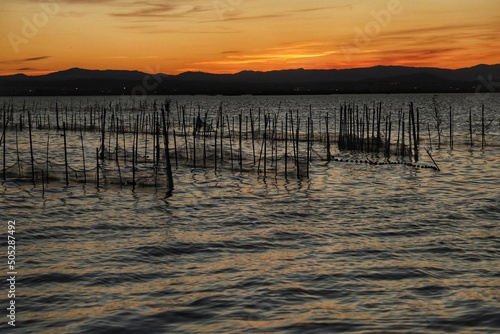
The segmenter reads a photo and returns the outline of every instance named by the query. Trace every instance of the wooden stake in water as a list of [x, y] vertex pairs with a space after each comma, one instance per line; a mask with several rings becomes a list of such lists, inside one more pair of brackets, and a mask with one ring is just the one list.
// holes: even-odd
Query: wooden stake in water
[[413, 144], [414, 148], [413, 149], [414, 157], [414, 161], [417, 162], [418, 160], [418, 146], [417, 133], [417, 129], [415, 121], [414, 111], [413, 102], [411, 102], [410, 107], [410, 113], [412, 126], [413, 138]]
[[306, 142], [307, 146], [306, 151], [306, 176], [308, 179], [309, 175], [309, 171], [310, 153], [310, 118], [308, 118], [307, 121], [307, 137]]
[[177, 146], [176, 133], [174, 128], [173, 130], [174, 147], [174, 153], [175, 165], [177, 169], [178, 167], [178, 153]]
[[285, 151], [284, 159], [285, 163], [284, 169], [285, 177], [286, 181], [288, 178], [287, 179], [288, 170], [287, 172], [288, 148], [288, 113], [285, 112], [285, 135], [284, 139]]
[[[147, 158], [148, 156], [147, 151], [149, 138], [148, 133], [148, 129], [149, 123], [147, 120], [145, 123], [145, 140], [144, 157], [144, 163], [147, 163]], [[149, 115], [145, 118], [148, 120], [149, 120]]]
[[220, 127], [220, 161], [222, 166], [223, 160], [223, 146], [224, 128], [224, 118], [222, 112], [222, 103], [221, 103], [219, 111]]
[[[162, 109], [163, 127], [163, 133], [165, 150], [166, 164], [167, 189], [167, 196], [171, 195], [174, 189], [174, 184], [172, 174], [171, 164], [169, 150], [168, 133], [167, 128], [167, 124], [165, 115], [165, 111], [166, 110]], [[170, 102], [166, 103], [166, 108], [168, 112], [169, 110]]]
[[105, 143], [105, 132], [106, 114], [106, 109], [107, 108], [103, 107], [101, 123], [101, 159], [104, 159]]
[[300, 171], [299, 154], [299, 134], [300, 120], [297, 112], [297, 124], [295, 140], [296, 140], [296, 163], [297, 175], [297, 179], [300, 179], [301, 177]]
[[402, 113], [401, 122], [401, 150], [400, 154], [403, 158], [405, 155], [406, 150], [405, 147], [405, 117], [404, 113]]
[[206, 144], [207, 132], [206, 134], [207, 128], [207, 120], [208, 112], [205, 112], [204, 118], [203, 131], [203, 167], [206, 168], [206, 163], [207, 155], [206, 148]]
[[183, 133], [185, 145], [186, 161], [190, 160], [189, 159], [189, 155], [187, 138], [187, 134], [185, 116], [185, 109], [183, 106], [182, 113], [183, 129]]
[[99, 150], [100, 149], [96, 148], [96, 186], [98, 190], [99, 188], [99, 179], [100, 175], [99, 174], [99, 167], [100, 169], [99, 162]]
[[239, 117], [239, 158], [240, 174], [242, 171], [242, 115], [240, 112]]
[[46, 164], [47, 176], [46, 174], [47, 183], [48, 185], [49, 179], [49, 149], [50, 135], [47, 135], [46, 153]]
[[387, 147], [387, 156], [388, 160], [390, 158], [391, 148], [391, 140], [392, 126], [392, 122], [389, 118], [388, 126], [388, 130]]
[[253, 118], [251, 108], [250, 110], [250, 114], [251, 132], [252, 146], [253, 162], [254, 166], [256, 163], [255, 144], [255, 139], [254, 124], [254, 120]]
[[484, 149], [485, 145], [485, 123], [484, 108], [484, 104], [483, 102], [482, 107], [481, 121], [482, 123], [482, 144], [481, 148]]
[[139, 114], [136, 115], [135, 138], [134, 136], [135, 142], [135, 161], [136, 167], [138, 164], [138, 158], [139, 144], [138, 146], [139, 140]]
[[196, 130], [197, 123], [196, 125], [197, 119], [195, 118], [193, 118], [193, 168], [197, 169], [196, 168], [196, 135], [197, 129]]
[[66, 130], [66, 124], [67, 123], [63, 122], [63, 129], [64, 145], [64, 149], [65, 167], [65, 176], [66, 186], [70, 185], [69, 184], [68, 173], [68, 164], [67, 153], [67, 149]]
[[432, 151], [432, 144], [431, 135], [429, 122], [427, 125], [428, 131], [429, 147]]
[[264, 125], [265, 129], [264, 130], [263, 141], [264, 159], [263, 163], [264, 173], [264, 178], [266, 177], [267, 171], [266, 173], [267, 161], [267, 132], [268, 118], [265, 114], [264, 116]]
[[217, 117], [216, 131], [215, 129], [214, 138], [214, 171], [216, 174], [217, 170], [217, 138], [218, 128], [219, 120]]
[[58, 132], [60, 130], [59, 121], [59, 113], [58, 104], [56, 101], [56, 128]]
[[135, 154], [136, 148], [134, 143], [132, 146], [132, 185], [134, 190], [135, 188], [135, 184], [136, 184], [135, 180], [136, 168], [136, 152]]
[[229, 120], [229, 116], [227, 115], [226, 114], [228, 129], [229, 142], [230, 146], [229, 145], [230, 152], [231, 170], [233, 173], [234, 165], [233, 156], [232, 139], [231, 129]]
[[470, 147], [474, 146], [473, 145], [473, 139], [472, 122], [472, 108], [470, 108], [469, 111], [469, 127], [470, 143]]
[[34, 159], [33, 149], [32, 134], [32, 128], [31, 113], [28, 109], [28, 122], [29, 132], [30, 150], [31, 165], [32, 175], [32, 181], [34, 184], [35, 180]]
[[425, 149], [426, 151], [433, 162], [435, 164], [436, 170], [440, 171], [440, 169], [435, 161], [432, 156], [430, 152], [426, 147]]

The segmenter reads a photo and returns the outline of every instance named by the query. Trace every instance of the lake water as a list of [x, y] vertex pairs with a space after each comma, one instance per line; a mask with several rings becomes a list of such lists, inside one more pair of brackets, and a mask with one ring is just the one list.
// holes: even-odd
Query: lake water
[[[421, 110], [422, 124], [433, 126], [433, 106], [442, 108], [445, 121], [451, 105], [456, 125], [453, 150], [446, 143], [446, 127], [443, 133], [443, 145], [438, 149], [433, 131], [430, 144], [422, 132], [421, 153], [423, 164], [434, 165], [422, 147], [429, 147], [440, 171], [403, 165], [385, 165], [317, 160], [311, 160], [309, 177], [262, 176], [255, 172], [179, 166], [173, 170], [175, 191], [167, 198], [164, 186], [102, 184], [70, 182], [67, 187], [62, 179], [43, 184], [16, 177], [15, 169], [0, 186], [0, 217], [2, 224], [3, 277], [7, 278], [7, 221], [16, 220], [16, 333], [404, 333], [494, 333], [500, 328], [500, 95], [492, 94], [485, 99], [486, 147], [480, 148], [481, 100], [467, 95], [375, 95], [226, 97], [183, 96], [171, 98], [190, 110], [216, 112], [222, 102], [226, 113], [250, 109], [271, 112], [293, 109], [320, 119], [326, 111], [333, 115], [341, 103], [369, 104], [382, 102], [385, 110], [407, 110], [410, 100]], [[60, 131], [42, 129], [34, 132], [35, 158], [39, 163], [47, 156], [44, 147], [49, 136], [51, 145], [50, 160], [59, 163], [63, 160]], [[52, 118], [56, 98], [3, 98], [2, 103], [47, 110]], [[117, 99], [110, 97], [58, 97], [58, 107], [103, 104]], [[7, 131], [6, 166], [16, 163], [15, 131]], [[78, 131], [69, 132], [71, 164], [80, 164]], [[85, 133], [89, 164], [93, 163], [98, 133]], [[21, 160], [27, 161], [29, 151], [26, 130], [18, 133]], [[6, 285], [0, 299], [2, 310], [1, 331], [8, 329]], [[470, 146], [468, 114], [472, 107], [475, 145]], [[162, 98], [148, 97], [149, 103]]]

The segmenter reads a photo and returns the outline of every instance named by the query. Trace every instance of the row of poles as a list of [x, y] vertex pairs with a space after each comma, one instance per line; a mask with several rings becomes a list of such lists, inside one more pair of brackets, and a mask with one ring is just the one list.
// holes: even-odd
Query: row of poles
[[[4, 104], [2, 110], [7, 113], [5, 127], [17, 127], [21, 132], [26, 126], [27, 111], [31, 110], [31, 121], [33, 129], [62, 131], [62, 124], [66, 123], [67, 131], [97, 131], [102, 128], [102, 114], [106, 109], [111, 117], [109, 121], [111, 131], [121, 130], [130, 133], [135, 130], [134, 125], [136, 121], [135, 115], [139, 114], [140, 123], [139, 131], [144, 132], [146, 126], [151, 123], [148, 119], [151, 110], [160, 111], [160, 104], [156, 101], [149, 103], [145, 100], [125, 110], [122, 103], [97, 104], [79, 105], [78, 110], [75, 104], [61, 107], [56, 101], [54, 108], [41, 109], [38, 102], [33, 102], [30, 109], [24, 101], [21, 112], [15, 111], [12, 103]], [[390, 114], [382, 119], [382, 107], [380, 102], [371, 109], [366, 104], [360, 112], [357, 105], [348, 105], [340, 106], [340, 118], [344, 118], [339, 123], [341, 135], [339, 139], [339, 144], [342, 148], [373, 152], [381, 152], [381, 125], [385, 122], [385, 134], [390, 132], [386, 125], [392, 125]], [[434, 100], [432, 116], [435, 122], [432, 128], [436, 129], [437, 143], [433, 142], [431, 134], [431, 122], [427, 123], [429, 145], [431, 149], [434, 143], [439, 147], [443, 145], [445, 119], [442, 111]], [[470, 146], [474, 145], [473, 136], [480, 132], [481, 144], [481, 148], [486, 147], [486, 133], [492, 122], [485, 119], [484, 103], [481, 108], [480, 123], [480, 131], [474, 129], [472, 109], [469, 109], [468, 118], [468, 133]], [[188, 111], [190, 115], [186, 115], [186, 106], [179, 106], [176, 102], [176, 109], [168, 119], [170, 124], [172, 116], [176, 116], [177, 127], [185, 131], [185, 126], [190, 123], [185, 119], [192, 119], [196, 112], [191, 107]], [[448, 145], [453, 149], [455, 124], [451, 106], [450, 105], [448, 121]], [[420, 130], [419, 111], [417, 107], [416, 113], [417, 139], [419, 139]], [[245, 115], [245, 129], [247, 133], [249, 120]], [[258, 123], [260, 128], [262, 122], [259, 109]], [[402, 125], [398, 123], [398, 133], [402, 134]], [[400, 123], [402, 109], [398, 114], [398, 122]], [[365, 126], [366, 136], [359, 126]], [[348, 141], [354, 146], [349, 148]], [[337, 124], [334, 124], [334, 132], [337, 128]], [[352, 129], [352, 125], [356, 125], [356, 130]], [[198, 107], [198, 116], [200, 113], [200, 107]], [[410, 110], [409, 117], [414, 112]], [[413, 108], [412, 102], [409, 109]], [[407, 133], [412, 129], [406, 129]], [[351, 127], [346, 129], [346, 125]], [[356, 133], [356, 137], [351, 136]]]
[[[338, 145], [341, 150], [348, 150], [367, 153], [383, 153], [387, 159], [392, 155], [403, 157], [409, 156], [413, 158], [415, 163], [418, 161], [418, 147], [420, 135], [420, 115], [418, 109], [415, 113], [413, 103], [410, 103], [409, 111], [407, 115], [401, 110], [397, 113], [397, 137], [395, 147], [391, 147], [391, 140], [393, 125], [392, 116], [391, 112], [385, 119], [382, 119], [382, 103], [370, 110], [366, 104], [361, 112], [357, 106], [345, 105], [340, 107], [340, 128], [339, 132]], [[408, 116], [407, 123], [404, 122]]]
[[[140, 164], [153, 169], [156, 186], [159, 169], [165, 170], [167, 192], [171, 193], [174, 188], [172, 164], [177, 168], [182, 164], [195, 168], [213, 168], [215, 172], [229, 164], [232, 171], [256, 170], [259, 176], [279, 175], [278, 165], [283, 165], [285, 178], [293, 175], [298, 178], [309, 177], [309, 166], [314, 157], [329, 161], [333, 160], [332, 151], [332, 142], [336, 142], [339, 151], [352, 151], [382, 155], [388, 159], [391, 155], [417, 162], [419, 158], [420, 128], [420, 112], [410, 103], [408, 112], [398, 111], [394, 126], [391, 113], [384, 115], [381, 102], [371, 108], [365, 105], [361, 111], [355, 104], [343, 104], [333, 116], [333, 134], [330, 127], [331, 119], [328, 115], [314, 119], [310, 107], [308, 116], [300, 115], [298, 110], [280, 111], [273, 114], [250, 110], [246, 116], [241, 112], [234, 117], [224, 112], [221, 104], [218, 111], [209, 117], [208, 112], [195, 111], [179, 105], [173, 110], [171, 102], [167, 100], [163, 104], [142, 102], [133, 112], [125, 110], [121, 104], [111, 105], [86, 105], [77, 112], [68, 107], [60, 108], [56, 102], [54, 111], [41, 111], [35, 103], [29, 108], [24, 103], [21, 110], [15, 110], [12, 104], [4, 104], [2, 108], [2, 133], [3, 179], [6, 180], [6, 130], [16, 130], [17, 160], [19, 164], [18, 133], [28, 128], [31, 172], [32, 181], [36, 179], [33, 139], [33, 130], [61, 131], [64, 142], [64, 169], [66, 185], [70, 182], [70, 172], [67, 144], [67, 133], [79, 133], [83, 166], [80, 172], [86, 184], [89, 171], [95, 171], [95, 182], [98, 188], [110, 161], [114, 161], [120, 184], [124, 183], [123, 169], [132, 169], [132, 185], [137, 185], [136, 175]], [[95, 168], [89, 169], [86, 163], [84, 133], [99, 133], [99, 146], [95, 148]], [[484, 149], [486, 128], [483, 104], [481, 115], [481, 145]], [[450, 148], [454, 147], [454, 124], [450, 108], [449, 138]], [[47, 168], [41, 170], [42, 179], [49, 180], [49, 136], [47, 136]], [[437, 118], [438, 145], [441, 145], [442, 119]], [[472, 110], [469, 114], [469, 132], [471, 146], [473, 142]], [[433, 146], [428, 123], [429, 146]], [[397, 137], [394, 144], [392, 136]]]

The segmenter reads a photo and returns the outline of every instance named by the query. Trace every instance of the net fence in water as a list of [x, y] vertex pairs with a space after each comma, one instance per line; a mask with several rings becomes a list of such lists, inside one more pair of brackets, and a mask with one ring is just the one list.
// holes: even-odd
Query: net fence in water
[[343, 105], [335, 116], [310, 114], [305, 117], [291, 111], [274, 114], [245, 114], [241, 112], [235, 116], [223, 115], [221, 110], [211, 115], [192, 114], [185, 116], [184, 111], [154, 110], [145, 109], [131, 114], [118, 109], [94, 108], [80, 113], [67, 110], [55, 120], [53, 114], [37, 111], [15, 110], [4, 106], [1, 137], [3, 177], [38, 182], [52, 182], [160, 186], [167, 184], [167, 161], [175, 168], [200, 168], [211, 169], [215, 172], [236, 172], [288, 178], [308, 177], [312, 163], [329, 162], [343, 162], [382, 165], [401, 164], [416, 167], [438, 169], [430, 154], [433, 148], [455, 148], [459, 147], [482, 148], [500, 146], [500, 121], [497, 116], [471, 115], [466, 120], [451, 116], [448, 129], [443, 123], [439, 128], [419, 120], [418, 111], [400, 112], [395, 115], [383, 113], [381, 105], [359, 111], [353, 105]]

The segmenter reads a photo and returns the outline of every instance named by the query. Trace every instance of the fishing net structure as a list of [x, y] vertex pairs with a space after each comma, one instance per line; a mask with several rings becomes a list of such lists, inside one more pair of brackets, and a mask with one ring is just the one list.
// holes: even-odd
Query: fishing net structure
[[2, 129], [0, 141], [2, 151], [1, 178], [46, 183], [85, 183], [97, 185], [123, 185], [165, 187], [172, 182], [171, 171], [182, 168], [211, 170], [216, 173], [237, 173], [254, 174], [259, 177], [308, 178], [312, 165], [338, 162], [377, 165], [401, 165], [439, 170], [431, 154], [433, 148], [476, 147], [500, 146], [500, 120], [494, 116], [485, 116], [484, 112], [468, 119], [450, 121], [449, 126], [432, 126], [428, 119], [425, 124], [411, 103], [408, 112], [382, 113], [382, 104], [360, 110], [353, 105], [342, 105], [336, 112], [335, 117], [294, 112], [246, 114], [242, 112], [224, 113], [222, 108], [210, 114], [192, 110], [188, 113], [184, 107], [172, 110], [168, 101], [161, 105], [142, 105], [140, 110], [126, 110], [119, 106], [92, 105], [76, 110], [57, 108], [53, 110], [40, 110], [35, 107], [18, 109], [4, 105], [0, 115]]

